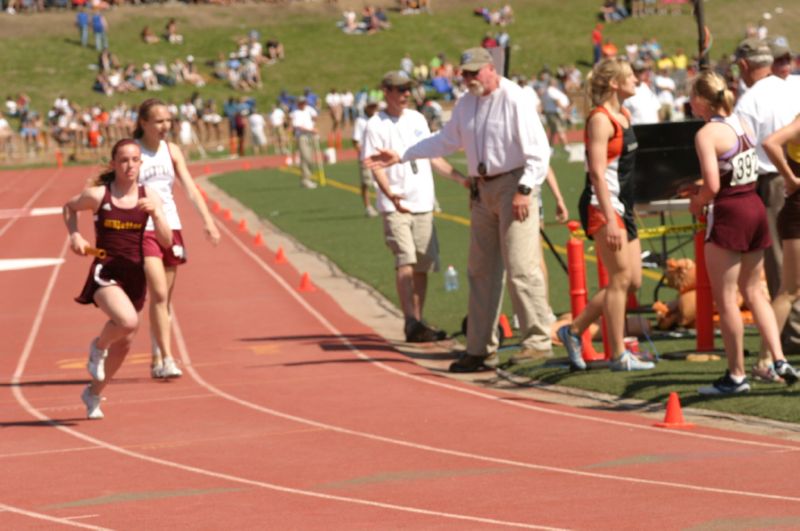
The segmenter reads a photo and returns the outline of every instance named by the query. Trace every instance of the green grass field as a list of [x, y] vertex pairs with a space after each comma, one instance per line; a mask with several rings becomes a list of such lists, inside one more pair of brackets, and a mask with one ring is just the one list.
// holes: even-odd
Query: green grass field
[[[299, 187], [297, 174], [292, 169], [234, 173], [214, 178], [214, 182], [228, 193], [236, 197], [260, 216], [296, 238], [308, 247], [327, 256], [343, 270], [373, 286], [397, 306], [392, 255], [383, 243], [381, 219], [365, 219], [357, 192], [358, 174], [355, 163], [341, 163], [326, 167], [327, 178], [343, 185], [323, 187], [310, 192]], [[576, 373], [540, 364], [515, 369], [519, 375], [541, 381], [648, 401], [664, 401], [671, 391], [679, 391], [684, 404], [720, 411], [745, 414], [792, 422], [800, 422], [800, 410], [795, 403], [800, 389], [789, 389], [782, 385], [754, 384], [750, 395], [703, 400], [696, 392], [697, 387], [709, 383], [725, 370], [723, 360], [704, 363], [662, 360], [656, 370], [643, 373], [624, 374], [598, 370]], [[440, 242], [442, 266], [453, 264], [460, 273], [460, 290], [446, 293], [442, 273], [431, 275], [425, 313], [429, 320], [451, 333], [459, 331], [466, 311], [467, 293], [465, 276], [468, 245], [468, 208], [466, 192], [454, 183], [437, 177], [435, 190], [444, 214], [437, 218], [436, 225]], [[583, 183], [582, 165], [567, 162], [565, 154], [557, 152], [553, 162], [567, 206], [575, 205]], [[569, 311], [568, 281], [551, 252], [545, 251], [550, 277], [551, 304], [557, 313]], [[640, 348], [661, 353], [688, 351], [694, 349], [694, 339], [655, 339], [652, 345], [642, 338]], [[551, 197], [545, 191], [546, 232], [556, 246], [563, 248], [567, 239], [566, 229], [552, 222], [554, 209]], [[639, 298], [641, 304], [649, 306], [659, 272], [651, 270], [646, 274]], [[757, 351], [759, 338], [754, 331], [748, 331], [745, 347]], [[595, 270], [591, 261], [587, 265], [590, 290], [595, 290]], [[670, 300], [676, 296], [675, 290], [665, 288], [659, 293], [663, 299]], [[502, 356], [511, 355], [515, 339], [511, 338]], [[505, 297], [504, 312], [511, 316], [510, 301]], [[457, 165], [463, 165], [463, 158], [456, 156], [450, 160]], [[658, 220], [645, 218], [643, 225], [654, 225]], [[684, 252], [692, 258], [693, 252], [690, 244]], [[557, 355], [565, 355], [563, 349], [556, 349]], [[587, 246], [587, 255], [593, 254], [591, 247]], [[717, 337], [716, 345], [721, 348], [721, 340]], [[673, 237], [670, 246], [679, 242]]]

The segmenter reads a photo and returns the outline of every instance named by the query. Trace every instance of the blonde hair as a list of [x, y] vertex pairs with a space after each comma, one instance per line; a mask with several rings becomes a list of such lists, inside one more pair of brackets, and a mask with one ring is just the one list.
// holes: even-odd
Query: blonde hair
[[586, 78], [586, 92], [587, 100], [591, 107], [599, 106], [604, 102], [613, 91], [611, 84], [612, 81], [620, 81], [632, 70], [630, 65], [626, 60], [615, 57], [603, 59], [596, 64]]
[[734, 94], [728, 89], [726, 81], [718, 74], [711, 70], [704, 70], [694, 79], [691, 90], [691, 95], [704, 99], [709, 105], [714, 112], [725, 111], [725, 114], [730, 115], [734, 107]]

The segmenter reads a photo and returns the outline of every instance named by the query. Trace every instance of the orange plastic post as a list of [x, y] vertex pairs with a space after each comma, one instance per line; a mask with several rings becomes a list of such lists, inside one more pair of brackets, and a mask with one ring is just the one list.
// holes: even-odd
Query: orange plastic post
[[63, 154], [60, 149], [55, 150], [56, 164], [58, 169], [59, 169], [63, 168], [64, 164], [63, 163]]
[[505, 314], [501, 313], [499, 320], [499, 324], [503, 332], [503, 337], [506, 339], [513, 337], [513, 332], [507, 317]]
[[[583, 242], [577, 238], [571, 236], [567, 243], [567, 260], [571, 308], [573, 319], [580, 314], [588, 303], [588, 292], [587, 292]], [[582, 349], [584, 361], [593, 361], [603, 359], [603, 355], [596, 352], [592, 344], [590, 332], [587, 328], [582, 335]], [[574, 233], [581, 225], [576, 221], [570, 221], [568, 225], [569, 230]]]
[[237, 138], [233, 135], [232, 134], [229, 138], [229, 147], [230, 155], [233, 156], [237, 155]]
[[343, 144], [342, 138], [342, 134], [341, 130], [337, 130], [336, 135], [335, 141], [336, 143], [336, 149], [338, 153], [342, 150]]
[[[713, 305], [710, 283], [707, 270], [704, 252], [705, 230], [701, 229], [695, 235], [696, 283], [696, 350], [701, 351], [707, 351], [714, 350]], [[706, 221], [702, 217], [701, 222]]]

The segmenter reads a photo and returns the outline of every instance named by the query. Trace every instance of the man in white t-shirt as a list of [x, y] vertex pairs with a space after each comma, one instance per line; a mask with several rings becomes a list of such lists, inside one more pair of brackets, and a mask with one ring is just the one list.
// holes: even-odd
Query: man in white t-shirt
[[342, 135], [339, 131], [342, 125], [343, 119], [343, 107], [341, 95], [334, 87], [325, 95], [325, 103], [329, 111], [332, 123], [332, 131], [336, 134]]
[[[404, 331], [407, 342], [428, 342], [443, 339], [447, 335], [424, 322], [423, 313], [429, 272], [438, 271], [439, 263], [438, 243], [433, 218], [435, 196], [431, 166], [443, 175], [463, 183], [467, 180], [446, 161], [440, 158], [429, 159], [425, 158], [386, 168], [375, 168], [373, 173], [378, 189], [377, 206], [383, 217], [385, 241], [395, 256], [396, 284], [405, 322]], [[363, 150], [364, 159], [382, 150], [404, 151], [408, 147], [431, 134], [426, 120], [419, 112], [407, 108], [413, 81], [404, 70], [388, 72], [381, 82], [386, 104], [386, 109], [377, 113], [368, 120]]]
[[642, 61], [636, 61], [633, 65], [633, 70], [637, 78], [638, 82], [635, 94], [631, 97], [624, 100], [623, 105], [631, 112], [631, 122], [633, 125], [655, 123], [659, 123], [659, 112], [661, 104], [658, 98], [652, 89], [651, 80], [652, 71], [649, 65]]
[[278, 101], [269, 115], [269, 121], [274, 140], [274, 144], [281, 154], [289, 154], [289, 145], [286, 133], [286, 114], [279, 102]]
[[557, 80], [552, 78], [542, 92], [541, 98], [542, 112], [544, 115], [548, 130], [550, 146], [555, 146], [557, 140], [561, 142], [562, 147], [566, 148], [567, 143], [566, 130], [567, 123], [565, 117], [566, 116], [570, 105], [570, 101], [567, 95], [559, 89]]
[[255, 111], [255, 109], [247, 116], [249, 130], [251, 135], [251, 141], [253, 148], [254, 154], [261, 154], [263, 148], [266, 153], [267, 139], [265, 129], [266, 121], [263, 115]]
[[368, 120], [374, 115], [378, 108], [377, 102], [368, 102], [364, 107], [365, 116], [359, 116], [356, 120], [354, 125], [352, 139], [354, 147], [357, 151], [358, 155], [358, 163], [360, 178], [360, 191], [365, 210], [366, 217], [377, 217], [378, 211], [370, 204], [369, 197], [369, 190], [373, 182], [372, 172], [365, 167], [363, 163], [363, 149], [366, 133]]
[[290, 113], [290, 120], [296, 141], [300, 159], [301, 173], [301, 186], [308, 189], [313, 189], [317, 187], [317, 183], [311, 179], [312, 173], [311, 167], [315, 162], [315, 145], [317, 132], [316, 123], [317, 113], [315, 109], [308, 105], [305, 96], [300, 96], [297, 101], [297, 108]]

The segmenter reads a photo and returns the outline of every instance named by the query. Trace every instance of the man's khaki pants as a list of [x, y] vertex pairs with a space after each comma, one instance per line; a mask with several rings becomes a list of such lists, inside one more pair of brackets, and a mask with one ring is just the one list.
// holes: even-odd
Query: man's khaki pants
[[522, 334], [522, 347], [539, 350], [551, 350], [549, 327], [546, 323], [550, 312], [540, 261], [539, 208], [536, 198], [537, 190], [532, 191], [528, 217], [522, 222], [513, 220], [512, 204], [522, 170], [517, 170], [511, 173], [479, 182], [479, 197], [471, 203], [471, 237], [468, 261], [469, 296], [467, 342], [467, 354], [486, 357], [496, 351], [498, 346], [497, 327], [502, 301], [504, 280], [507, 274], [513, 309], [519, 320]]

